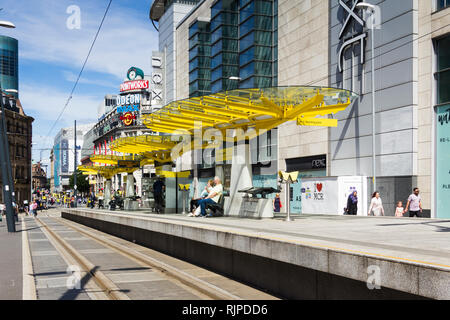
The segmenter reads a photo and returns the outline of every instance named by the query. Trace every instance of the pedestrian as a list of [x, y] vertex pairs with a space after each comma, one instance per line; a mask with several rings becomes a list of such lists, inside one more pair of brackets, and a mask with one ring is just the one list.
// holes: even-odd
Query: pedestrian
[[408, 197], [407, 204], [405, 210], [405, 212], [407, 212], [409, 207], [409, 217], [413, 217], [415, 216], [420, 218], [423, 210], [422, 211], [421, 196], [419, 195], [420, 191], [417, 187], [413, 189], [413, 193]]
[[29, 209], [28, 200], [24, 200], [23, 203], [23, 207], [26, 215], [31, 215], [29, 211]]
[[357, 209], [358, 201], [357, 192], [355, 189], [349, 196], [347, 200], [346, 214], [351, 215], [357, 215], [357, 213], [358, 207]]
[[212, 179], [210, 179], [202, 192], [200, 196], [200, 198], [195, 199], [191, 199], [190, 204], [190, 214], [187, 216], [194, 216], [194, 212], [198, 205], [199, 200], [206, 198], [214, 185], [214, 180]]
[[399, 201], [398, 200], [397, 205], [395, 212], [395, 216], [398, 217], [403, 217], [403, 214], [406, 212], [403, 207], [402, 202], [403, 201]]
[[104, 208], [103, 202], [104, 198], [103, 196], [103, 192], [101, 189], [98, 194], [98, 206], [99, 210], [101, 206], [101, 208]]
[[160, 213], [162, 209], [163, 205], [163, 192], [165, 187], [164, 183], [161, 178], [158, 178], [153, 185], [153, 190], [155, 205], [155, 211], [158, 213]]
[[37, 214], [38, 204], [36, 201], [33, 201], [33, 205], [32, 207], [33, 213], [33, 215], [36, 219]]
[[372, 196], [372, 197], [369, 209], [368, 215], [379, 216], [384, 216], [384, 209], [382, 203], [382, 199], [381, 201], [380, 195], [378, 191], [375, 191]]
[[6, 208], [5, 204], [0, 203], [0, 221], [2, 221], [2, 218], [4, 214], [5, 216]]
[[273, 209], [275, 213], [279, 213], [282, 206], [281, 202], [280, 195], [278, 192], [273, 200]]
[[[206, 198], [199, 201], [198, 203], [201, 209], [200, 210], [200, 214], [202, 217], [206, 217], [206, 205], [209, 204], [216, 204], [218, 203], [223, 192], [223, 186], [221, 182], [221, 180], [217, 175], [214, 179], [214, 186], [211, 190], [209, 194]], [[207, 215], [211, 217], [211, 214]]]

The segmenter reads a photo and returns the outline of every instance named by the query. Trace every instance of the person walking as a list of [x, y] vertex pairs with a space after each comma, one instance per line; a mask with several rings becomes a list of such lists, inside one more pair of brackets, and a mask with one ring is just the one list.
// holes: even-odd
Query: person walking
[[382, 199], [381, 201], [380, 195], [378, 191], [375, 191], [372, 196], [372, 197], [368, 213], [369, 217], [370, 215], [377, 216], [384, 216], [384, 209], [382, 203]]
[[104, 208], [103, 202], [104, 198], [103, 196], [103, 192], [101, 189], [98, 194], [98, 206], [99, 210], [101, 206], [101, 208]]
[[273, 200], [273, 209], [275, 213], [279, 213], [282, 206], [281, 202], [280, 195], [278, 192]]
[[155, 206], [155, 210], [157, 213], [161, 213], [163, 205], [163, 192], [165, 187], [164, 183], [161, 178], [159, 178], [154, 182], [153, 186], [153, 190]]
[[347, 200], [346, 214], [349, 215], [357, 215], [357, 213], [358, 207], [357, 209], [358, 202], [357, 191], [353, 191], [349, 196]]
[[405, 212], [407, 212], [409, 207], [409, 217], [413, 217], [415, 216], [420, 218], [423, 210], [422, 211], [421, 196], [419, 195], [420, 191], [417, 187], [413, 189], [413, 192], [408, 198], [405, 210]]
[[33, 216], [35, 219], [37, 215], [38, 203], [35, 201], [37, 200], [34, 200], [32, 206]]

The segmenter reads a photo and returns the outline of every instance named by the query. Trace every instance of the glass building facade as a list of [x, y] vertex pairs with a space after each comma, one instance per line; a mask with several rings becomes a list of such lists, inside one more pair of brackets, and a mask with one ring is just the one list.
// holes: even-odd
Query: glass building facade
[[207, 95], [211, 92], [211, 46], [210, 22], [197, 20], [189, 27], [189, 96], [191, 97]]
[[197, 20], [189, 27], [189, 93], [191, 97], [241, 88], [258, 88], [276, 86], [278, 67], [277, 63], [278, 35], [278, 0], [216, 0], [211, 7], [211, 18], [209, 22]]
[[[2, 90], [9, 89], [19, 90], [18, 83], [18, 41], [13, 38], [5, 36], [0, 36], [0, 82]], [[17, 96], [17, 93], [12, 95]]]

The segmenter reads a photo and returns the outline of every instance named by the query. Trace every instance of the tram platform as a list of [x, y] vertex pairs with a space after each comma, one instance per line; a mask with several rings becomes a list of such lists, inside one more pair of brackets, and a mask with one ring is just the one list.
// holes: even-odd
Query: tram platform
[[263, 220], [245, 219], [233, 217], [207, 218], [195, 218], [177, 214], [158, 214], [142, 212], [112, 211], [81, 208], [75, 209], [62, 208], [62, 217], [96, 228], [100, 230], [198, 264], [262, 288], [286, 298], [301, 299], [450, 299], [450, 220], [379, 217], [309, 215], [297, 216], [293, 222], [287, 222], [281, 217]]

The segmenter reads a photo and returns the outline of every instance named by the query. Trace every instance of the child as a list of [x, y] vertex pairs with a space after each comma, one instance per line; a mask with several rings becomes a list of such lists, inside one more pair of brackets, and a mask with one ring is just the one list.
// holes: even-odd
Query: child
[[403, 217], [404, 211], [405, 213], [402, 203], [402, 201], [398, 201], [397, 204], [396, 210], [395, 212], [395, 216], [398, 217]]

